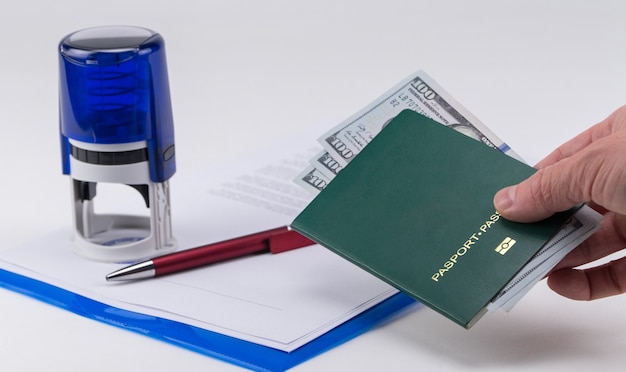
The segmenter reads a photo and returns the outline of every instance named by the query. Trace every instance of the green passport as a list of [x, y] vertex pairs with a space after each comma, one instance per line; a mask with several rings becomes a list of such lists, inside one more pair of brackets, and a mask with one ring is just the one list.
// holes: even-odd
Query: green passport
[[294, 220], [292, 228], [392, 285], [466, 328], [470, 327], [486, 312], [486, 306], [505, 285], [558, 230], [573, 211], [560, 213], [538, 223], [522, 224], [504, 220], [493, 208], [493, 195], [502, 187], [517, 183], [531, 175], [534, 169], [500, 152], [417, 113], [408, 110], [400, 113], [360, 152]]

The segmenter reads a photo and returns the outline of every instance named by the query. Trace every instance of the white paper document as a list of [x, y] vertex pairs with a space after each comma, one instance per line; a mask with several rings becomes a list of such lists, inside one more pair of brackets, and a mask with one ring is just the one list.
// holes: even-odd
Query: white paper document
[[[91, 262], [72, 253], [70, 221], [68, 228], [39, 238], [23, 246], [2, 252], [0, 256], [0, 268], [33, 278], [90, 298], [114, 307], [180, 322], [284, 351], [292, 351], [393, 295], [397, 290], [320, 246], [312, 246], [274, 255], [262, 254], [239, 258], [184, 272], [141, 281], [107, 282], [104, 275], [127, 265]], [[289, 224], [313, 197], [291, 182], [317, 149], [314, 140], [320, 129], [313, 129], [310, 134], [303, 134], [296, 140], [288, 139], [265, 150], [222, 166], [183, 177], [175, 176], [171, 182], [171, 201], [174, 234], [182, 250]], [[311, 138], [311, 150], [303, 146], [307, 138]]]

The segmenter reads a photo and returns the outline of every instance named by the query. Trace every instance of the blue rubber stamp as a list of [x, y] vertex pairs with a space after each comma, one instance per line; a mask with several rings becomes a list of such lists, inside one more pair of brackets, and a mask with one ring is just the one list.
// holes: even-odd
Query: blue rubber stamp
[[[70, 176], [74, 230], [73, 239], [75, 252], [88, 259], [107, 262], [128, 262], [166, 253], [177, 248], [172, 234], [168, 179], [175, 173], [175, 153], [173, 120], [163, 38], [156, 32], [140, 27], [113, 26], [91, 28], [75, 32], [65, 37], [59, 44], [60, 74], [59, 97], [61, 147], [63, 160], [63, 173]], [[137, 190], [149, 211], [149, 215], [105, 214], [94, 213], [94, 204], [97, 199], [97, 187], [98, 183], [111, 183], [127, 185]]]

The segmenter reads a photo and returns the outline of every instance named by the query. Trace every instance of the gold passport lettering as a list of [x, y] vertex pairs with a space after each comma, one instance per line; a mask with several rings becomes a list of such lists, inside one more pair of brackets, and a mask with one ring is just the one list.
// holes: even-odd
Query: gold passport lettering
[[[437, 282], [456, 265], [461, 257], [468, 253], [471, 248], [480, 238], [486, 232], [500, 219], [500, 213], [495, 212], [479, 227], [477, 232], [473, 233], [465, 242], [461, 247], [457, 249], [455, 253], [450, 256], [450, 258], [430, 277], [433, 281]], [[516, 242], [513, 239], [511, 243], [506, 240], [499, 244], [500, 251], [496, 247], [496, 251], [504, 255], [508, 249]], [[502, 251], [504, 248], [504, 254]]]

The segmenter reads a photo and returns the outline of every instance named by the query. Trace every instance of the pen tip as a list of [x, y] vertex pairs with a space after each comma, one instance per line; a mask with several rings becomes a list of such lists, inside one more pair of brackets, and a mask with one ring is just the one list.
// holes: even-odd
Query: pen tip
[[142, 262], [128, 266], [116, 271], [110, 273], [105, 276], [107, 281], [116, 281], [133, 280], [149, 278], [155, 276], [155, 268], [154, 264], [152, 260]]

